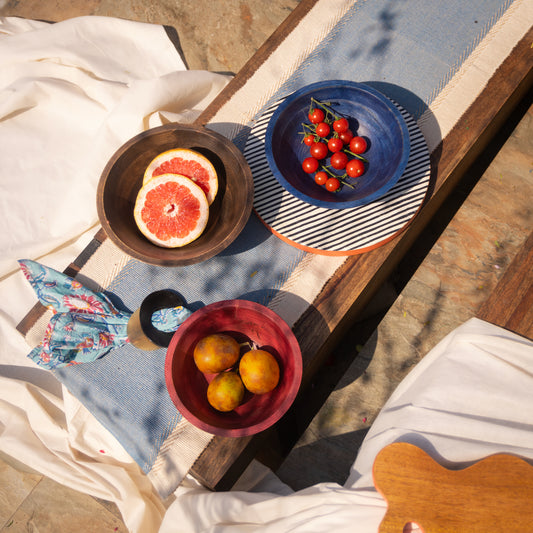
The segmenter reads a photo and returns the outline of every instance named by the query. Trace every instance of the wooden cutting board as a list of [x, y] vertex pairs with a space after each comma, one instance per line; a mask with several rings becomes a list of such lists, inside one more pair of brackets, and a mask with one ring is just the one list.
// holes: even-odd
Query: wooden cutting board
[[507, 454], [492, 455], [464, 469], [452, 470], [442, 467], [418, 447], [405, 443], [394, 443], [381, 450], [373, 465], [374, 485], [387, 502], [388, 509], [379, 529], [380, 533], [402, 532], [408, 522], [416, 523], [425, 533], [446, 532], [484, 533], [508, 531], [525, 533], [533, 531], [533, 467], [523, 459]]

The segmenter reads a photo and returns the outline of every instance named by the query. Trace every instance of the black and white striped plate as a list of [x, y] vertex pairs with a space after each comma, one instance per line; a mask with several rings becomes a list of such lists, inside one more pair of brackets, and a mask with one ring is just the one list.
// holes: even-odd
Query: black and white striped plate
[[383, 196], [369, 204], [347, 209], [331, 209], [314, 206], [295, 197], [282, 187], [273, 175], [266, 158], [264, 147], [267, 124], [280, 101], [266, 110], [257, 120], [252, 128], [244, 150], [244, 155], [252, 171], [254, 182], [254, 210], [267, 227], [276, 235], [293, 246], [314, 253], [328, 255], [352, 255], [368, 251], [388, 242], [405, 228], [417, 212], [426, 195], [430, 181], [430, 157], [425, 140], [414, 118], [394, 101], [408, 127], [411, 147], [408, 163], [403, 174], [395, 185]]

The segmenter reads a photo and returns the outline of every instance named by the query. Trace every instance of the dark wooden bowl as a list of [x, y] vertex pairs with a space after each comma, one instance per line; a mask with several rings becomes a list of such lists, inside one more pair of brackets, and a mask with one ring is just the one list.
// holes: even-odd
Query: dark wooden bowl
[[[195, 312], [178, 328], [171, 341], [167, 351], [165, 366], [165, 378], [168, 392], [173, 402], [182, 415], [193, 424], [203, 430], [219, 436], [240, 437], [255, 434], [266, 429], [279, 420], [291, 405], [298, 391], [302, 375], [302, 359], [299, 345], [290, 327], [275, 313], [262, 305], [247, 300], [225, 300], [208, 305]], [[270, 352], [276, 359], [280, 367], [280, 381], [275, 389], [263, 395], [253, 395], [247, 392], [242, 405], [230, 412], [220, 412], [211, 407], [207, 400], [207, 386], [214, 376], [201, 373], [194, 363], [193, 352], [198, 340], [210, 334], [223, 332], [232, 336], [239, 342], [255, 342], [260, 348]]]
[[[100, 222], [109, 237], [119, 248], [132, 257], [147, 263], [162, 266], [181, 266], [201, 262], [224, 250], [241, 232], [250, 215], [253, 201], [253, 181], [250, 169], [243, 155], [233, 143], [223, 136], [206, 128], [177, 124], [169, 124], [142, 132], [125, 143], [111, 158], [102, 173], [97, 190], [97, 208]], [[199, 238], [184, 247], [172, 249], [156, 246], [146, 239], [138, 229], [134, 219], [133, 212], [137, 194], [142, 184], [145, 169], [152, 159], [162, 152], [174, 148], [188, 148], [203, 154], [212, 162], [218, 174], [219, 186], [217, 195], [211, 206], [207, 227]]]

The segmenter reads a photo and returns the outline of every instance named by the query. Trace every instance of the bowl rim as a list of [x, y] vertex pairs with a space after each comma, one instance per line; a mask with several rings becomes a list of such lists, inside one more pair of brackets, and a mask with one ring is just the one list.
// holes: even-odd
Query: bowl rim
[[[252, 172], [243, 154], [231, 140], [219, 133], [205, 127], [192, 124], [170, 123], [148, 129], [133, 136], [120, 146], [109, 159], [101, 173], [97, 187], [96, 201], [98, 219], [105, 233], [116, 246], [130, 257], [151, 265], [167, 267], [185, 266], [202, 262], [218, 254], [228, 247], [238, 236], [244, 228], [252, 212], [254, 189]], [[166, 258], [154, 257], [148, 257], [130, 246], [121, 239], [111, 226], [105, 207], [104, 194], [107, 178], [113, 167], [127, 151], [144, 138], [164, 132], [181, 130], [185, 132], [193, 132], [202, 136], [210, 137], [222, 144], [235, 160], [239, 162], [240, 171], [242, 175], [241, 186], [245, 189], [244, 193], [245, 201], [227, 235], [212, 247], [202, 251], [198, 255], [192, 256], [186, 254], [182, 257], [170, 257]], [[175, 256], [179, 255], [180, 248], [160, 249], [163, 250], [172, 251]], [[154, 244], [154, 248], [160, 248]]]
[[[180, 326], [176, 331], [167, 349], [164, 370], [167, 392], [178, 411], [191, 423], [202, 430], [218, 436], [229, 437], [239, 437], [250, 436], [265, 430], [272, 426], [285, 414], [292, 404], [300, 388], [303, 371], [303, 363], [300, 346], [291, 328], [280, 316], [269, 308], [253, 301], [241, 299], [230, 299], [216, 302], [207, 305], [192, 313]], [[293, 385], [276, 411], [257, 423], [241, 428], [222, 428], [208, 423], [199, 418], [184, 405], [174, 386], [172, 372], [172, 358], [179, 341], [185, 330], [199, 320], [203, 319], [208, 313], [222, 309], [226, 309], [231, 307], [258, 311], [275, 323], [291, 346], [294, 357], [294, 368]]]
[[[367, 84], [348, 80], [333, 79], [316, 82], [304, 86], [289, 94], [278, 106], [269, 120], [265, 135], [265, 152], [266, 158], [275, 179], [291, 194], [302, 201], [318, 207], [334, 209], [346, 209], [365, 205], [381, 197], [396, 184], [404, 172], [408, 162], [410, 153], [410, 139], [408, 127], [399, 110], [391, 100], [381, 92]], [[345, 87], [366, 92], [382, 102], [391, 112], [397, 122], [402, 134], [403, 146], [401, 157], [397, 168], [393, 177], [379, 189], [362, 198], [336, 202], [330, 202], [310, 197], [289, 183], [278, 168], [271, 149], [276, 121], [286, 108], [296, 100], [313, 91], [333, 86], [338, 87]]]

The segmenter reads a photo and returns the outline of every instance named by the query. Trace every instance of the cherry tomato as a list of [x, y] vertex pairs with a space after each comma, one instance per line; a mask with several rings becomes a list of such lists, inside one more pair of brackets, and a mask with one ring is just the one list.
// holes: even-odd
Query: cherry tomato
[[340, 181], [336, 178], [332, 177], [328, 178], [325, 184], [325, 187], [328, 191], [333, 192], [337, 191], [340, 187]]
[[337, 152], [343, 149], [344, 144], [340, 138], [336, 137], [332, 137], [328, 142], [328, 147], [331, 152]]
[[333, 122], [333, 128], [337, 133], [341, 133], [344, 132], [349, 129], [349, 124], [347, 119], [345, 118], [339, 118]]
[[307, 146], [311, 146], [315, 141], [314, 139], [314, 135], [310, 134], [304, 137], [303, 141]]
[[316, 173], [314, 178], [316, 183], [319, 185], [323, 185], [327, 182], [328, 178], [328, 174], [324, 171], [320, 171]]
[[347, 163], [346, 168], [346, 172], [348, 176], [353, 178], [361, 176], [365, 172], [365, 168], [363, 162], [358, 159], [352, 159]]
[[346, 131], [339, 133], [339, 137], [343, 142], [345, 144], [349, 144], [349, 143], [353, 137], [353, 135], [352, 131], [348, 129]]
[[350, 151], [356, 154], [361, 154], [365, 152], [367, 148], [367, 144], [366, 140], [362, 137], [358, 136], [356, 136], [351, 139], [349, 146], [350, 147]]
[[317, 135], [321, 137], [325, 137], [329, 134], [331, 130], [330, 126], [326, 123], [324, 122], [320, 122], [316, 127], [315, 131]]
[[325, 117], [325, 112], [318, 108], [314, 108], [308, 115], [308, 117], [311, 123], [316, 124], [317, 124], [323, 121]]
[[331, 156], [330, 163], [333, 168], [340, 170], [345, 168], [348, 161], [348, 156], [343, 152], [336, 152]]
[[310, 152], [311, 156], [319, 160], [323, 159], [327, 156], [328, 152], [328, 146], [323, 142], [314, 142], [310, 147]]
[[309, 173], [314, 173], [318, 168], [319, 164], [318, 160], [313, 157], [308, 157], [303, 160], [302, 165], [304, 172]]

